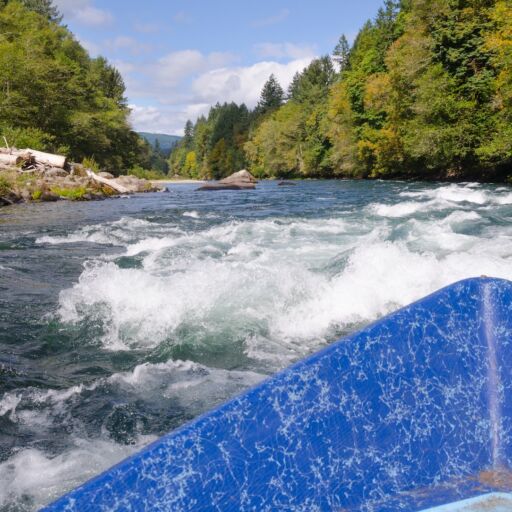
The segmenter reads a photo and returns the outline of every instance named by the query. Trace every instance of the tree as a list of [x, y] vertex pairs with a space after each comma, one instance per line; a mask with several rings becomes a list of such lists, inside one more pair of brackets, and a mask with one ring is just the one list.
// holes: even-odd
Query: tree
[[53, 0], [20, 0], [23, 5], [28, 9], [33, 11], [43, 16], [49, 20], [53, 22], [59, 23], [62, 21], [62, 17], [57, 7], [53, 5]]
[[191, 120], [187, 120], [186, 125], [185, 123], [183, 142], [184, 147], [189, 148], [193, 147], [193, 128], [194, 130], [193, 124]]
[[262, 89], [259, 101], [256, 108], [256, 114], [263, 115], [278, 108], [283, 104], [284, 98], [284, 91], [273, 73], [269, 78], [264, 85]]
[[350, 46], [347, 40], [345, 35], [343, 34], [340, 38], [333, 52], [333, 60], [338, 64], [340, 71], [344, 71], [348, 67], [349, 63], [350, 51]]
[[300, 103], [311, 104], [324, 100], [328, 92], [329, 88], [333, 83], [335, 78], [335, 74], [332, 62], [329, 56], [324, 56], [314, 60], [299, 74], [295, 76], [289, 88], [289, 98]]
[[[389, 178], [397, 177], [439, 179], [505, 179], [512, 168], [512, 11], [510, 0], [386, 0], [374, 19], [365, 23], [350, 48], [345, 37], [341, 36], [332, 58], [328, 56], [313, 60], [304, 70], [293, 77], [285, 104], [272, 76], [266, 84], [254, 114], [234, 104], [217, 105], [194, 128], [194, 148], [198, 167], [203, 173], [221, 177], [246, 160], [250, 169], [259, 176], [290, 176]], [[185, 156], [178, 151], [175, 158], [185, 162]], [[333, 61], [339, 65], [340, 73], [334, 72]]]
[[18, 141], [26, 140], [35, 135], [41, 149], [63, 152], [76, 161], [93, 156], [100, 165], [117, 173], [138, 163], [146, 157], [144, 145], [138, 136], [132, 131], [128, 121], [129, 110], [124, 99], [124, 84], [118, 71], [107, 63], [106, 59], [92, 59], [68, 29], [53, 20], [57, 15], [50, 2], [32, 2], [30, 10], [21, 2], [9, 1], [0, 10], [0, 131], [16, 134]]

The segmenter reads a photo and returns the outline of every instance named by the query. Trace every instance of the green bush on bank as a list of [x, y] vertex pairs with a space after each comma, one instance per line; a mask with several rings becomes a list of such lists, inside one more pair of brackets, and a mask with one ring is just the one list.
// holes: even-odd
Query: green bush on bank
[[165, 179], [166, 176], [158, 171], [145, 169], [140, 166], [135, 166], [129, 170], [128, 174], [136, 177], [141, 179], [152, 180], [160, 180]]

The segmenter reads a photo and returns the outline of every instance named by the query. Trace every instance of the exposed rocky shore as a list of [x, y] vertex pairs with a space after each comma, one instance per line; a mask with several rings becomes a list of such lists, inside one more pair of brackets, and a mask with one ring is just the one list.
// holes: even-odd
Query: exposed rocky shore
[[71, 200], [96, 200], [119, 195], [146, 192], [164, 191], [165, 187], [131, 175], [115, 177], [108, 173], [101, 172], [97, 173], [79, 164], [68, 163], [64, 156], [57, 160], [58, 155], [51, 155], [30, 150], [2, 149], [0, 153], [3, 157], [0, 163], [0, 206], [10, 205], [21, 202]]

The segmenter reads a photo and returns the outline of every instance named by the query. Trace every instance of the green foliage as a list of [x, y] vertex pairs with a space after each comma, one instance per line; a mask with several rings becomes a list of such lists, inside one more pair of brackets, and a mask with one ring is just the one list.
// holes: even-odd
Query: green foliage
[[284, 91], [275, 76], [272, 73], [266, 83], [265, 83], [261, 92], [260, 99], [256, 107], [256, 113], [260, 115], [264, 115], [277, 109], [283, 104], [284, 98]]
[[100, 170], [100, 168], [98, 164], [95, 159], [93, 157], [89, 158], [84, 158], [82, 162], [82, 166], [87, 169], [89, 169], [95, 172], [101, 171]]
[[289, 88], [287, 101], [283, 104], [274, 79], [265, 84], [260, 102], [254, 112], [247, 112], [233, 104], [214, 107], [207, 119], [203, 118], [187, 128], [186, 144], [177, 147], [170, 157], [173, 172], [204, 177], [221, 177], [246, 165], [259, 177], [330, 177], [460, 179], [506, 180], [512, 167], [512, 6], [509, 0], [386, 0], [374, 20], [365, 23], [350, 48], [345, 37], [341, 37], [333, 53], [333, 60], [339, 65], [336, 71], [329, 56], [313, 60], [309, 66], [295, 75]]
[[42, 191], [40, 190], [36, 190], [31, 194], [32, 200], [36, 201], [41, 199], [42, 195]]
[[193, 178], [221, 178], [245, 167], [247, 161], [244, 150], [244, 145], [247, 140], [250, 127], [255, 115], [249, 111], [244, 104], [226, 103], [222, 105], [218, 104], [211, 108], [207, 118], [201, 116], [193, 125], [189, 120], [185, 127], [185, 135], [172, 152], [169, 161], [170, 173]]
[[152, 180], [160, 180], [164, 178], [164, 175], [163, 175], [157, 171], [144, 169], [143, 167], [139, 166], [135, 166], [129, 170], [128, 174], [135, 176], [141, 179]]
[[59, 12], [57, 8], [53, 4], [52, 0], [21, 0], [21, 2], [26, 8], [31, 10], [41, 15], [51, 21], [59, 23], [62, 21], [62, 17]]
[[0, 129], [0, 134], [2, 137], [1, 143], [3, 144], [3, 137], [5, 137], [11, 147], [22, 148], [29, 148], [44, 151], [53, 146], [54, 144], [54, 137], [37, 128], [31, 127], [24, 128], [8, 126]]
[[9, 195], [11, 191], [11, 184], [9, 180], [5, 177], [0, 175], [0, 197]]
[[80, 161], [87, 157], [94, 157], [100, 166], [116, 173], [137, 164], [142, 164], [146, 155], [143, 141], [131, 129], [128, 122], [128, 110], [124, 96], [125, 87], [120, 73], [103, 58], [92, 59], [65, 26], [60, 25], [60, 16], [50, 0], [0, 1], [0, 132], [8, 135], [18, 147], [27, 145], [54, 152], [66, 152], [74, 161]]
[[350, 55], [350, 46], [347, 39], [344, 33], [340, 38], [333, 52], [333, 59], [338, 65], [341, 71], [345, 70], [348, 67]]
[[65, 198], [69, 200], [83, 200], [85, 195], [87, 191], [86, 187], [80, 186], [81, 187], [66, 188], [56, 187], [52, 187], [50, 191], [58, 196]]
[[322, 101], [326, 95], [335, 78], [335, 73], [330, 56], [325, 56], [318, 59], [313, 60], [309, 66], [304, 69], [302, 73], [296, 74], [289, 88], [288, 94], [290, 99], [299, 103], [312, 104]]
[[331, 159], [334, 174], [367, 177], [413, 176], [423, 178], [462, 178], [499, 179], [503, 170], [510, 166], [510, 130], [507, 134], [508, 121], [500, 123], [510, 110], [501, 100], [498, 69], [507, 60], [495, 50], [503, 45], [503, 35], [495, 33], [500, 24], [505, 33], [511, 11], [506, 12], [505, 2], [489, 0], [411, 0], [402, 3], [401, 10], [394, 2], [387, 2], [374, 22], [365, 25], [356, 40], [349, 56], [349, 68], [342, 74], [342, 83], [331, 88], [326, 132], [332, 144]]

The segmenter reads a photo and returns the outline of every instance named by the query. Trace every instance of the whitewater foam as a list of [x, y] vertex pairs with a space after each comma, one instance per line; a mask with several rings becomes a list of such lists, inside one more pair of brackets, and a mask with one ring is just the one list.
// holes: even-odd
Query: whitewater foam
[[0, 508], [7, 507], [16, 500], [18, 504], [18, 510], [27, 511], [37, 510], [60, 496], [64, 490], [69, 490], [126, 457], [154, 440], [157, 436], [141, 436], [136, 444], [128, 446], [105, 440], [90, 440], [79, 438], [73, 439], [71, 447], [65, 452], [55, 456], [49, 455], [40, 450], [34, 448], [22, 449], [9, 459], [0, 464]]
[[[126, 255], [143, 255], [143, 267], [136, 269], [119, 268], [114, 262], [99, 262], [86, 268], [75, 286], [61, 293], [59, 315], [63, 322], [79, 322], [89, 316], [101, 321], [107, 328], [102, 341], [105, 348], [113, 350], [156, 347], [163, 343], [181, 343], [179, 332], [188, 331], [198, 345], [224, 337], [226, 344], [242, 340], [247, 356], [275, 362], [276, 368], [311, 351], [351, 325], [367, 322], [456, 280], [483, 273], [503, 277], [512, 277], [509, 258], [481, 250], [482, 238], [492, 248], [492, 236], [469, 235], [459, 230], [477, 223], [485, 224], [477, 211], [465, 209], [458, 204], [470, 198], [479, 206], [485, 192], [475, 187], [449, 185], [429, 191], [408, 193], [433, 196], [429, 201], [420, 200], [390, 205], [369, 205], [376, 217], [367, 217], [364, 224], [355, 216], [324, 219], [272, 219], [230, 222], [191, 233], [141, 239], [126, 245]], [[397, 238], [393, 221], [405, 216], [410, 220], [399, 225], [403, 233]], [[500, 255], [512, 250], [511, 238], [501, 242]], [[439, 218], [424, 217], [433, 211]], [[446, 213], [448, 201], [456, 201]]]
[[225, 399], [261, 381], [265, 376], [252, 371], [240, 371], [211, 368], [191, 361], [170, 361], [163, 363], [142, 363], [130, 371], [118, 373], [97, 380], [87, 385], [78, 385], [62, 390], [43, 390], [36, 388], [28, 388], [7, 393], [0, 399], [0, 416], [6, 416], [13, 422], [17, 422], [20, 431], [27, 435], [44, 432], [48, 435], [61, 425], [66, 423], [68, 433], [64, 437], [67, 447], [63, 453], [57, 454], [33, 448], [16, 450], [8, 460], [0, 464], [0, 509], [16, 499], [23, 497], [27, 510], [37, 509], [79, 484], [131, 454], [155, 439], [153, 435], [136, 435], [133, 442], [120, 444], [109, 437], [109, 432], [103, 429], [100, 437], [90, 438], [84, 436], [86, 418], [77, 417], [74, 408], [78, 400], [90, 399], [100, 389], [109, 396], [132, 396], [132, 402], [152, 404], [158, 401], [161, 408], [181, 406], [191, 416], [199, 414]]
[[[146, 443], [144, 421], [151, 425], [151, 432], [162, 432], [198, 414], [331, 341], [337, 337], [459, 279], [483, 274], [512, 279], [512, 194], [509, 187], [494, 188], [477, 184], [435, 185], [404, 184], [390, 193], [386, 183], [370, 186], [371, 198], [361, 197], [351, 203], [342, 196], [327, 209], [309, 210], [294, 216], [284, 207], [282, 216], [246, 215], [247, 204], [233, 208], [227, 218], [216, 203], [213, 207], [202, 197], [142, 219], [124, 217], [118, 221], [87, 225], [76, 231], [38, 238], [38, 244], [94, 243], [119, 247], [115, 255], [89, 257], [75, 283], [61, 291], [54, 319], [61, 333], [79, 333], [80, 350], [100, 353], [98, 365], [111, 374], [62, 389], [21, 388], [5, 393], [0, 399], [2, 421], [11, 422], [25, 439], [55, 439], [55, 432], [65, 424], [60, 446], [25, 446], [0, 465], [0, 505], [26, 500], [31, 511], [48, 496], [55, 496]], [[104, 360], [133, 365], [113, 372]], [[22, 478], [24, 465], [30, 468], [25, 485]], [[262, 205], [274, 214], [278, 207]]]
[[463, 203], [463, 202], [472, 203], [477, 205], [492, 204], [509, 204], [512, 199], [512, 194], [508, 188], [500, 187], [491, 192], [482, 189], [480, 184], [469, 183], [471, 184], [459, 185], [455, 184], [445, 185], [435, 188], [427, 188], [421, 191], [406, 191], [399, 194], [402, 197], [422, 199], [430, 199], [436, 202]]
[[[83, 227], [73, 233], [67, 234], [64, 236], [43, 236], [36, 239], [37, 244], [59, 245], [77, 243], [91, 243], [105, 245], [123, 246], [133, 241], [134, 236], [147, 236], [148, 232], [160, 233], [163, 227], [159, 224], [140, 219], [127, 217], [120, 218], [120, 220], [103, 224], [89, 225]], [[172, 231], [166, 225], [163, 229], [167, 232]]]

